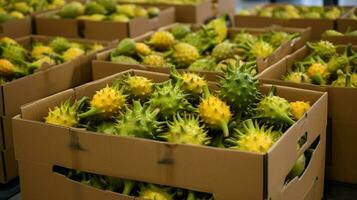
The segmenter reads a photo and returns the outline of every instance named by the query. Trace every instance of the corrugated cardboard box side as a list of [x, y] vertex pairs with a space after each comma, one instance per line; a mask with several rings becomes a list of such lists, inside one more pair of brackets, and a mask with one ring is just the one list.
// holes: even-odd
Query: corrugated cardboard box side
[[[77, 200], [82, 199], [90, 200], [99, 197], [115, 198], [114, 194], [106, 191], [100, 191], [74, 182], [52, 171], [54, 165], [105, 175], [190, 189], [204, 192], [213, 193], [217, 200], [233, 200], [238, 196], [243, 199], [321, 199], [323, 186], [325, 138], [327, 111], [327, 94], [278, 86], [277, 94], [290, 100], [309, 100], [313, 105], [310, 111], [300, 120], [286, 132], [267, 154], [260, 154], [208, 147], [172, 144], [144, 139], [105, 135], [74, 128], [68, 128], [50, 125], [41, 122], [48, 111], [48, 107], [52, 107], [70, 97], [92, 96], [94, 92], [119, 77], [125, 76], [128, 72], [124, 72], [52, 96], [27, 105], [22, 108], [21, 115], [14, 118], [14, 133], [16, 159], [20, 162], [22, 194], [26, 200], [59, 199]], [[285, 178], [301, 154], [313, 144], [317, 144], [310, 161], [304, 174], [299, 178], [293, 179], [289, 184], [285, 185]], [[156, 81], [168, 80], [168, 75], [151, 72], [144, 72], [132, 70], [129, 73], [146, 76]], [[307, 141], [299, 150], [295, 149], [299, 140], [307, 132]], [[264, 84], [261, 89], [264, 93], [268, 92], [270, 86]], [[34, 182], [33, 177], [41, 176]]]
[[327, 177], [330, 179], [343, 182], [357, 183], [357, 162], [355, 158], [357, 157], [357, 151], [353, 142], [357, 140], [356, 128], [357, 118], [355, 113], [357, 112], [357, 105], [355, 102], [357, 98], [357, 90], [354, 88], [342, 88], [326, 87], [307, 84], [298, 84], [285, 82], [281, 80], [282, 76], [286, 74], [295, 61], [302, 60], [310, 51], [304, 46], [303, 48], [279, 62], [261, 74], [260, 79], [264, 82], [275, 84], [284, 85], [292, 87], [316, 90], [321, 91], [328, 91], [329, 97], [329, 129], [328, 142], [329, 146], [327, 146]]
[[[109, 61], [110, 53], [115, 49], [110, 49], [98, 54], [96, 60], [93, 61], [93, 68], [94, 80], [102, 78], [119, 72], [131, 69], [146, 70], [155, 72], [159, 72], [168, 73], [170, 68], [163, 68], [153, 67], [141, 64], [135, 65], [122, 64], [118, 63], [113, 63]], [[297, 32], [301, 35], [298, 39], [285, 43], [280, 47], [270, 56], [264, 59], [257, 59], [258, 67], [258, 72], [264, 71], [268, 67], [281, 59], [285, 56], [298, 49], [302, 47], [310, 38], [311, 28], [306, 29], [288, 28], [277, 27], [273, 29], [284, 31], [291, 33]], [[254, 34], [258, 34], [267, 32], [273, 28], [268, 27], [266, 28], [229, 28], [229, 38], [233, 38], [236, 34], [243, 30], [250, 33]], [[208, 80], [217, 81], [217, 76], [222, 75], [222, 73], [209, 71], [200, 71], [199, 73], [203, 74]], [[154, 32], [150, 32], [146, 34], [136, 38], [135, 37], [135, 41], [144, 41], [149, 39]], [[176, 24], [173, 24], [158, 30], [168, 30]], [[194, 30], [200, 27], [197, 25], [193, 25]]]
[[6, 150], [1, 150], [0, 153], [0, 183], [4, 184], [7, 183], [12, 180], [18, 176], [18, 164], [16, 160], [15, 159], [14, 149], [10, 149]]
[[[0, 178], [0, 183], [5, 183], [17, 176], [17, 167], [12, 163], [16, 163], [14, 159], [14, 155], [10, 156], [11, 153], [14, 154], [13, 147], [12, 123], [11, 118], [20, 113], [20, 106], [27, 103], [40, 99], [59, 92], [82, 84], [88, 82], [92, 79], [91, 65], [91, 61], [94, 57], [96, 53], [92, 53], [69, 62], [54, 66], [46, 66], [34, 73], [25, 77], [1, 85], [0, 90], [0, 119], [1, 123], [0, 130], [0, 150], [7, 153], [2, 156], [6, 158], [6, 162], [1, 167], [6, 170], [0, 171], [0, 173], [6, 174], [4, 179]], [[18, 38], [17, 41], [26, 48], [30, 48], [33, 41], [38, 41], [45, 42], [50, 40], [52, 37], [42, 36], [25, 36], [27, 37]], [[106, 46], [110, 43], [97, 41], [81, 40], [74, 40], [70, 40], [85, 43], [91, 43], [98, 42]]]
[[341, 18], [337, 19], [337, 30], [341, 32], [345, 32], [350, 28], [352, 30], [357, 30], [357, 20], [355, 19], [350, 19], [351, 14], [353, 13], [357, 14], [357, 9], [355, 8], [352, 9], [344, 15]]
[[322, 40], [326, 40], [331, 42], [335, 44], [348, 44], [357, 45], [357, 36], [324, 36], [323, 35]]
[[[280, 25], [286, 27], [297, 27], [302, 28], [311, 27], [312, 34], [311, 35], [311, 39], [315, 40], [319, 40], [321, 37], [322, 33], [326, 30], [330, 29], [334, 29], [336, 25], [336, 20], [326, 19], [283, 19], [268, 17], [263, 17], [254, 15], [250, 16], [246, 16], [238, 15], [238, 13], [235, 17], [235, 25], [238, 27], [264, 27], [269, 26], [274, 24], [276, 25]], [[345, 9], [349, 10], [348, 8]]]
[[28, 16], [23, 19], [11, 20], [0, 24], [0, 38], [4, 37], [8, 37], [15, 38], [21, 37], [32, 34], [32, 20], [30, 16]]
[[175, 20], [175, 8], [163, 8], [157, 17], [150, 19], [146, 17], [141, 17], [135, 18], [126, 23], [107, 21], [96, 21], [69, 19], [57, 19], [51, 18], [49, 16], [59, 11], [51, 11], [41, 14], [40, 14], [35, 17], [36, 27], [36, 32], [41, 35], [62, 36], [66, 37], [91, 39], [102, 40], [110, 41], [127, 37], [135, 37], [157, 28], [173, 23]]

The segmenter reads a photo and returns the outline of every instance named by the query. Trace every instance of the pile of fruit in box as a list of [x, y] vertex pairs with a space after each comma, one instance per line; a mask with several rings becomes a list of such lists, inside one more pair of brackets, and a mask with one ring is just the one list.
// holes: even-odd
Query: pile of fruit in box
[[39, 42], [34, 42], [30, 50], [26, 49], [14, 40], [5, 36], [4, 38], [0, 39], [0, 83], [2, 84], [10, 81], [30, 74], [41, 67], [46, 63], [49, 65], [53, 65], [63, 63], [74, 59], [79, 56], [83, 55], [100, 50], [104, 48], [101, 44], [84, 44], [73, 42], [71, 42], [66, 39], [61, 37], [57, 37], [52, 40], [47, 44]]
[[198, 31], [193, 31], [191, 25], [179, 24], [167, 31], [158, 31], [152, 34], [148, 41], [140, 42], [136, 42], [132, 39], [126, 38], [120, 42], [115, 50], [111, 52], [110, 58], [111, 62], [129, 64], [141, 64], [156, 67], [164, 67], [175, 66], [178, 68], [196, 71], [200, 70], [207, 71], [223, 71], [226, 66], [226, 61], [234, 62], [238, 59], [247, 62], [255, 62], [257, 58], [265, 58], [274, 53], [274, 51], [284, 43], [290, 41], [299, 36], [298, 32], [290, 34], [285, 32], [277, 31], [270, 31], [266, 33], [255, 35], [248, 33], [243, 30], [232, 38], [228, 38], [228, 28], [226, 24], [225, 17], [218, 18], [203, 26]]
[[323, 34], [322, 36], [326, 37], [333, 36], [357, 36], [357, 30], [351, 31], [352, 30], [348, 30], [344, 33], [334, 30], [326, 30]]
[[[208, 84], [204, 77], [192, 72], [185, 72], [180, 74], [172, 67], [171, 79], [160, 83], [156, 83], [149, 79], [142, 76], [130, 75], [117, 80], [96, 92], [93, 97], [84, 97], [72, 103], [70, 99], [55, 107], [49, 109], [48, 115], [43, 119], [46, 123], [63, 126], [84, 128], [88, 130], [110, 135], [144, 138], [178, 144], [184, 144], [208, 146], [260, 153], [266, 153], [272, 146], [295, 121], [300, 119], [310, 108], [309, 102], [298, 101], [290, 102], [285, 99], [275, 95], [275, 87], [265, 96], [260, 92], [258, 80], [251, 72], [253, 66], [237, 61], [235, 65], [231, 63], [219, 83], [219, 90], [215, 92], [209, 89]], [[305, 166], [305, 159], [303, 154], [290, 176], [293, 177], [301, 175]]]
[[72, 2], [67, 4], [63, 7], [56, 13], [52, 17], [58, 18], [77, 19], [81, 20], [104, 21], [127, 22], [134, 18], [139, 17], [147, 17], [152, 18], [158, 16], [160, 12], [159, 8], [153, 7], [145, 8], [141, 6], [133, 4], [119, 4], [114, 0], [98, 0], [96, 1], [90, 1], [86, 3], [76, 2]]
[[337, 46], [327, 41], [320, 41], [315, 43], [307, 43], [307, 47], [311, 49], [311, 53], [303, 60], [295, 63], [292, 69], [282, 78], [286, 81], [297, 83], [310, 83], [318, 85], [331, 85], [337, 87], [357, 87], [357, 53], [353, 50], [352, 45], [348, 45], [344, 47], [339, 47], [344, 49], [341, 51], [337, 51]]
[[192, 191], [184, 189], [170, 187], [153, 184], [122, 179], [85, 172], [65, 168], [61, 169], [61, 173], [65, 175], [69, 178], [73, 180], [92, 187], [103, 190], [107, 190], [120, 193], [126, 195], [139, 197], [143, 199], [156, 200], [194, 200], [198, 199], [203, 200], [213, 200], [213, 196], [210, 194]]
[[343, 12], [343, 8], [333, 7], [310, 6], [296, 6], [288, 4], [272, 5], [258, 6], [251, 10], [242, 9], [238, 14], [246, 16], [253, 15], [264, 17], [269, 17], [285, 19], [304, 19], [302, 18], [309, 19], [336, 19], [341, 16]]
[[206, 1], [208, 0], [118, 0], [118, 2], [123, 2], [140, 3], [144, 3], [161, 4], [166, 4], [183, 5], [198, 4], [202, 2]]
[[0, 23], [2, 23], [12, 19], [20, 19], [34, 12], [47, 10], [52, 9], [54, 9], [62, 6], [65, 4], [65, 0], [12, 0], [8, 1], [2, 0], [0, 2]]

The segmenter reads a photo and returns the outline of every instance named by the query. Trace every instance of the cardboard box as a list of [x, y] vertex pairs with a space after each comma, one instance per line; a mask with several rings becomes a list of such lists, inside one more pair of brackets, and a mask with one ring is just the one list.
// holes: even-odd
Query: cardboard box
[[[284, 27], [295, 27], [302, 28], [311, 27], [311, 39], [314, 40], [319, 40], [321, 37], [322, 33], [326, 30], [330, 29], [334, 29], [336, 25], [336, 20], [328, 19], [284, 19], [268, 17], [263, 17], [255, 15], [248, 16], [244, 16], [236, 14], [235, 19], [235, 25], [238, 27], [264, 27], [272, 25], [280, 25]], [[265, 5], [268, 6], [269, 4]]]
[[327, 40], [335, 44], [348, 44], [357, 45], [357, 36], [324, 36], [320, 39], [325, 40]]
[[341, 18], [337, 19], [337, 30], [341, 32], [345, 32], [350, 28], [352, 30], [357, 30], [357, 20], [348, 18], [351, 16], [352, 12], [353, 13], [357, 14], [357, 9], [355, 8], [352, 9], [344, 15]]
[[[93, 68], [94, 80], [102, 78], [119, 72], [131, 69], [146, 70], [156, 72], [168, 73], [170, 68], [161, 68], [144, 65], [140, 64], [136, 65], [113, 63], [109, 60], [110, 53], [115, 49], [113, 48], [98, 54], [96, 60], [93, 61]], [[284, 31], [290, 33], [298, 32], [301, 36], [298, 38], [284, 44], [275, 50], [273, 54], [268, 57], [264, 59], [257, 59], [258, 68], [258, 72], [261, 72], [268, 68], [271, 65], [277, 62], [285, 56], [302, 47], [310, 38], [311, 28], [304, 29], [276, 27], [273, 29]], [[250, 33], [255, 34], [259, 34], [267, 32], [273, 28], [271, 27], [264, 28], [229, 28], [229, 38], [233, 38], [236, 34], [243, 30]], [[205, 76], [209, 80], [216, 81], [218, 77], [224, 73], [209, 71], [201, 71], [197, 72]], [[154, 32], [150, 32], [142, 36], [135, 38], [135, 41], [145, 41], [149, 39]], [[168, 26], [158, 29], [160, 30], [168, 30], [176, 24], [174, 24]], [[193, 26], [193, 30], [196, 30], [200, 27], [198, 26]]]
[[[83, 199], [89, 200], [108, 195], [108, 199], [114, 198], [112, 193], [87, 188], [53, 172], [53, 165], [105, 175], [195, 190], [214, 194], [215, 200], [235, 200], [238, 196], [243, 199], [313, 199], [320, 200], [322, 196], [324, 176], [325, 148], [325, 138], [327, 111], [327, 95], [324, 93], [278, 86], [276, 94], [291, 101], [304, 99], [310, 101], [313, 105], [306, 115], [291, 127], [266, 154], [260, 154], [203, 146], [171, 144], [164, 142], [129, 137], [113, 136], [90, 132], [82, 129], [62, 127], [43, 123], [43, 117], [47, 114], [48, 109], [71, 97], [93, 96], [94, 92], [116, 79], [129, 73], [145, 76], [156, 81], [165, 81], [170, 75], [150, 72], [132, 70], [121, 73], [65, 91], [22, 107], [21, 114], [13, 119], [14, 126], [15, 154], [20, 166], [22, 193], [23, 198], [27, 200], [58, 199], [78, 200]], [[315, 147], [306, 170], [300, 178], [296, 178], [285, 185], [285, 178], [301, 154], [311, 147]], [[301, 137], [307, 135], [306, 142], [298, 151], [296, 147]], [[270, 89], [270, 85], [262, 85], [261, 89], [264, 94]], [[39, 177], [36, 181], [32, 181], [34, 177]]]
[[273, 84], [277, 84], [292, 87], [308, 89], [320, 91], [327, 91], [329, 95], [329, 130], [330, 134], [328, 137], [327, 155], [327, 178], [337, 181], [352, 183], [357, 183], [357, 174], [355, 169], [357, 168], [357, 160], [356, 162], [357, 153], [355, 145], [352, 141], [356, 141], [357, 139], [356, 131], [357, 117], [356, 115], [357, 109], [356, 101], [357, 97], [357, 88], [339, 88], [328, 86], [320, 86], [309, 84], [299, 84], [286, 82], [281, 79], [293, 65], [295, 61], [301, 60], [308, 55], [309, 51], [305, 46], [303, 48], [272, 66], [261, 74], [259, 78], [264, 82]]
[[49, 16], [59, 11], [52, 11], [37, 15], [35, 18], [36, 25], [36, 29], [37, 33], [42, 35], [61, 36], [75, 38], [81, 38], [101, 40], [110, 41], [127, 37], [136, 37], [156, 28], [170, 24], [174, 22], [175, 14], [174, 8], [164, 8], [166, 9], [161, 9], [160, 13], [157, 17], [150, 19], [146, 17], [141, 17], [135, 18], [126, 23], [117, 22], [109, 21], [99, 21], [101, 22], [85, 20], [67, 19], [57, 19], [51, 18]]
[[1, 184], [5, 184], [12, 180], [18, 176], [18, 165], [16, 159], [15, 161], [15, 156], [14, 149], [8, 149], [6, 150], [1, 150], [0, 153], [0, 182]]
[[[15, 162], [14, 155], [14, 151], [8, 149], [13, 149], [12, 123], [11, 119], [20, 112], [20, 106], [30, 102], [82, 84], [91, 81], [91, 61], [94, 57], [96, 53], [92, 53], [80, 57], [72, 61], [57, 65], [44, 67], [32, 74], [4, 84], [0, 86], [0, 151], [2, 151], [3, 163], [1, 164], [0, 173], [6, 175], [0, 175], [0, 183], [6, 183], [17, 176], [17, 167], [13, 163]], [[17, 41], [26, 48], [31, 48], [31, 45], [34, 41], [47, 42], [53, 38], [45, 36], [25, 36], [27, 37], [18, 38]], [[84, 43], [94, 43], [95, 41], [70, 39], [70, 41], [74, 41]], [[96, 41], [106, 46], [110, 43]]]
[[8, 37], [15, 38], [21, 37], [32, 34], [32, 21], [30, 16], [28, 16], [22, 19], [10, 20], [6, 22], [0, 24], [0, 38], [4, 37]]

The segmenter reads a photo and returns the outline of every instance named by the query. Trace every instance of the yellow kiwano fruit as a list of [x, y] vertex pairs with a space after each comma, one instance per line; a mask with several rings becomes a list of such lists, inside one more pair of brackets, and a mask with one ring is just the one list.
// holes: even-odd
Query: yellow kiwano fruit
[[143, 43], [136, 43], [136, 52], [141, 55], [146, 56], [150, 55], [152, 51], [151, 50], [149, 46]]
[[81, 49], [76, 47], [72, 47], [68, 49], [68, 50], [63, 53], [62, 57], [65, 62], [72, 60], [80, 56], [85, 54], [84, 50]]
[[54, 52], [52, 48], [47, 46], [41, 45], [37, 45], [33, 47], [31, 54], [32, 57], [39, 59], [45, 56], [47, 56], [53, 54]]
[[67, 100], [59, 106], [56, 107], [52, 110], [50, 109], [47, 116], [45, 118], [45, 122], [49, 124], [59, 125], [61, 126], [72, 127], [78, 124], [79, 119], [78, 118], [75, 106], [71, 106], [69, 100]]
[[16, 67], [9, 61], [5, 59], [0, 59], [0, 74], [3, 75], [8, 75], [14, 72]]
[[292, 102], [290, 103], [291, 107], [291, 113], [293, 114], [294, 118], [298, 120], [303, 117], [303, 116], [311, 107], [309, 103], [307, 102], [299, 101], [295, 101], [297, 102]]

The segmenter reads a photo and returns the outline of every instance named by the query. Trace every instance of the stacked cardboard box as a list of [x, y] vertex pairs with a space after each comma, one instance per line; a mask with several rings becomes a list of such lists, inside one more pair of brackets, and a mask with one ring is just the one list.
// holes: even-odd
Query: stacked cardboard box
[[11, 20], [0, 24], [0, 37], [9, 37], [16, 38], [21, 37], [32, 34], [32, 20], [30, 16], [28, 16], [23, 19], [21, 19]]
[[[259, 154], [233, 150], [191, 145], [182, 145], [129, 137], [115, 136], [91, 132], [82, 129], [62, 127], [43, 123], [43, 117], [48, 113], [48, 108], [57, 105], [70, 97], [77, 98], [84, 96], [91, 96], [98, 90], [116, 79], [129, 73], [144, 76], [159, 82], [169, 79], [169, 75], [152, 72], [130, 70], [74, 88], [21, 107], [21, 114], [13, 120], [16, 159], [19, 161], [22, 192], [22, 197], [27, 200], [58, 199], [76, 200], [81, 199], [135, 199], [115, 193], [91, 188], [81, 183], [73, 181], [53, 170], [55, 165], [104, 175], [136, 180], [212, 193], [217, 200], [240, 199], [322, 199], [324, 174], [327, 108], [327, 93], [278, 86], [276, 94], [291, 101], [304, 100], [312, 102], [312, 107], [305, 116], [293, 125], [266, 154]], [[294, 165], [296, 161], [307, 149], [312, 149], [311, 158], [302, 177], [296, 177], [287, 184], [285, 178]], [[299, 149], [295, 148], [302, 137], [306, 137], [306, 141]], [[270, 85], [261, 85], [261, 91], [266, 94], [269, 90]]]
[[[357, 139], [356, 130], [357, 118], [355, 113], [357, 112], [356, 100], [357, 96], [357, 90], [354, 88], [340, 88], [329, 86], [320, 86], [308, 84], [300, 84], [285, 82], [281, 79], [293, 65], [295, 61], [303, 60], [310, 52], [308, 48], [304, 47], [298, 51], [277, 63], [261, 74], [260, 78], [265, 82], [273, 84], [285, 85], [292, 87], [316, 90], [324, 91], [328, 91], [329, 99], [329, 124], [327, 146], [327, 159], [326, 166], [328, 178], [333, 180], [350, 183], [357, 183], [357, 163], [355, 158], [357, 157], [357, 150], [355, 147], [355, 142]], [[354, 47], [355, 51], [357, 47]]]
[[[0, 110], [1, 122], [0, 131], [1, 135], [0, 140], [0, 183], [6, 183], [18, 176], [17, 165], [14, 155], [14, 148], [11, 118], [20, 113], [20, 106], [38, 99], [40, 99], [67, 89], [91, 81], [91, 69], [90, 64], [96, 53], [92, 53], [84, 56], [81, 56], [75, 60], [54, 66], [45, 66], [34, 73], [30, 75], [1, 85], [0, 96]], [[17, 42], [26, 48], [30, 48], [34, 41], [41, 42], [46, 42], [53, 38], [45, 36], [28, 36], [17, 39]], [[79, 40], [70, 40], [74, 42], [90, 43], [98, 42], [99, 41]], [[106, 42], [100, 42], [102, 44], [106, 46], [110, 44]]]
[[[265, 28], [229, 28], [228, 38], [234, 38], [234, 36], [244, 30], [246, 32], [255, 35], [259, 34], [266, 33], [272, 30], [281, 31], [288, 33], [298, 33], [301, 35], [299, 37], [291, 41], [285, 43], [275, 50], [273, 54], [266, 58], [258, 58], [257, 61], [258, 68], [258, 72], [262, 72], [270, 66], [275, 63], [289, 54], [302, 47], [310, 38], [310, 28], [304, 29], [293, 28], [273, 27], [267, 27]], [[157, 72], [169, 72], [169, 68], [161, 68], [139, 64], [136, 65], [132, 64], [130, 65], [126, 64], [114, 63], [109, 60], [110, 53], [115, 49], [113, 48], [98, 54], [96, 60], [93, 61], [93, 65], [94, 77], [95, 80], [101, 78], [111, 75], [118, 72], [124, 71], [130, 69], [135, 69], [152, 71]], [[222, 73], [209, 71], [200, 71], [199, 73], [203, 74], [207, 79], [212, 80], [216, 80], [218, 75], [222, 75]], [[151, 36], [155, 32], [150, 32], [146, 34], [141, 36], [134, 39], [136, 42], [143, 41], [147, 41]], [[166, 27], [161, 28], [158, 30], [169, 30], [177, 24], [173, 24]], [[192, 25], [193, 30], [198, 30], [199, 26]]]
[[175, 9], [170, 7], [162, 8], [158, 16], [151, 19], [144, 17], [138, 17], [133, 19], [128, 22], [100, 21], [95, 21], [72, 19], [59, 19], [51, 18], [50, 16], [58, 12], [58, 10], [47, 12], [40, 14], [35, 17], [36, 26], [36, 30], [37, 34], [55, 36], [61, 36], [75, 38], [82, 38], [100, 40], [112, 41], [117, 39], [121, 39], [127, 37], [136, 37], [145, 33], [151, 30], [173, 23], [175, 19]]

